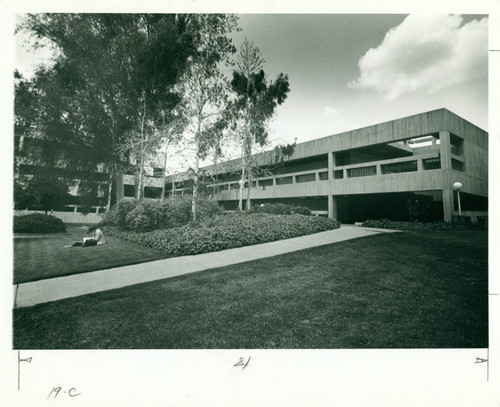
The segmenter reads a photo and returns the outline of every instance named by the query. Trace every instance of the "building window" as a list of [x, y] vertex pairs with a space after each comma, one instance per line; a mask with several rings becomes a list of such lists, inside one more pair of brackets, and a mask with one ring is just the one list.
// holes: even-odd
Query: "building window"
[[435, 158], [424, 159], [422, 160], [423, 164], [423, 169], [426, 170], [431, 170], [440, 169], [441, 167], [441, 162], [439, 157]]
[[328, 172], [321, 172], [320, 174], [319, 172], [319, 177], [320, 181], [323, 181], [328, 180]]
[[382, 174], [386, 175], [387, 174], [393, 174], [411, 172], [417, 171], [417, 162], [415, 161], [409, 161], [407, 162], [395, 163], [391, 164], [383, 165], [381, 167]]
[[164, 169], [159, 167], [154, 167], [153, 170], [153, 177], [159, 177], [157, 178], [163, 177], [164, 173]]
[[279, 185], [292, 184], [293, 182], [293, 177], [289, 176], [291, 177], [286, 177], [276, 178], [276, 184]]
[[344, 173], [344, 171], [342, 170], [334, 170], [334, 179], [343, 179]]
[[464, 163], [458, 160], [454, 159], [452, 159], [451, 162], [451, 166], [453, 170], [457, 171], [464, 172]]
[[451, 134], [450, 137], [450, 148], [451, 152], [453, 155], [462, 156], [463, 154], [463, 139], [455, 135]]
[[162, 188], [156, 187], [145, 186], [144, 189], [144, 197], [147, 198], [157, 199], [161, 198], [162, 192]]
[[367, 167], [353, 168], [347, 170], [349, 179], [350, 178], [360, 177], [371, 176], [376, 175], [376, 166], [371, 166]]
[[124, 196], [127, 197], [135, 197], [135, 186], [133, 185], [124, 185]]
[[264, 187], [273, 186], [273, 180], [271, 179], [265, 179], [263, 180], [259, 180], [259, 186]]
[[314, 172], [313, 174], [309, 174], [297, 175], [296, 178], [296, 182], [298, 183], [313, 182], [316, 180], [316, 176]]

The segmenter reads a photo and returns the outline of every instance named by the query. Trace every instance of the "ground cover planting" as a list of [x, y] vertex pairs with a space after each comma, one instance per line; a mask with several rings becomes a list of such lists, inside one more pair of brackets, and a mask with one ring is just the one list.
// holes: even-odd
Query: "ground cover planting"
[[412, 231], [457, 231], [480, 230], [485, 230], [486, 228], [484, 224], [466, 224], [443, 222], [430, 222], [408, 221], [394, 221], [386, 219], [381, 219], [379, 220], [367, 220], [362, 223], [362, 227], [371, 227], [375, 228], [399, 230]]
[[237, 213], [212, 217], [202, 222], [190, 223], [180, 227], [144, 232], [139, 232], [110, 227], [105, 228], [107, 234], [145, 245], [175, 256], [188, 255], [218, 251], [231, 248], [251, 245], [296, 237], [328, 230], [338, 229], [341, 223], [331, 219], [294, 214], [290, 215], [276, 215], [264, 213], [241, 214]]

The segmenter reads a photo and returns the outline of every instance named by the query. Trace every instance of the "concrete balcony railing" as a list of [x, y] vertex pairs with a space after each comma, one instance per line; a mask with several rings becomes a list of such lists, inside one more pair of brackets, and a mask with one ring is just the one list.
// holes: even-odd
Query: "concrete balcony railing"
[[[251, 186], [254, 191], [252, 194], [257, 198], [288, 196], [311, 196], [328, 194], [330, 183], [322, 181], [343, 181], [347, 179], [360, 180], [353, 183], [352, 187], [357, 190], [363, 190], [367, 187], [358, 183], [367, 184], [360, 178], [374, 176], [382, 183], [386, 176], [408, 173], [416, 173], [432, 170], [437, 170], [441, 168], [441, 160], [438, 152], [431, 152], [412, 156], [334, 167], [330, 176], [327, 168], [316, 169], [286, 174], [279, 174], [260, 177], [252, 180]], [[223, 199], [234, 199], [239, 194], [240, 186], [239, 182], [234, 180], [215, 184], [209, 184], [207, 188], [211, 188]], [[248, 185], [246, 183], [243, 191], [247, 190]]]
[[[256, 178], [252, 182], [252, 188], [261, 188], [264, 190], [268, 187], [273, 187], [314, 182], [328, 181], [330, 178], [334, 180], [343, 179], [385, 175], [441, 169], [440, 157], [438, 152], [432, 152], [413, 156], [354, 164], [334, 167], [332, 173], [332, 177], [329, 176], [327, 168], [298, 172], [287, 174], [280, 174]], [[239, 182], [232, 181], [230, 182], [221, 182], [217, 184], [218, 191], [235, 191], [240, 189]], [[210, 184], [208, 188], [214, 188], [216, 184]]]
[[[311, 182], [328, 181], [328, 168], [323, 168], [321, 169], [311, 170], [286, 174], [279, 174], [271, 176], [260, 177], [253, 180], [252, 185], [253, 188], [258, 187], [264, 188], [282, 185], [297, 184]], [[219, 190], [239, 190], [239, 182], [230, 181], [232, 182], [222, 182], [217, 184]], [[212, 184], [207, 186], [212, 189], [216, 184]]]
[[353, 164], [342, 166], [336, 166], [334, 169], [334, 179], [342, 179], [362, 177], [393, 174], [431, 170], [441, 168], [439, 153], [428, 153], [419, 155], [385, 160], [375, 161], [357, 164]]

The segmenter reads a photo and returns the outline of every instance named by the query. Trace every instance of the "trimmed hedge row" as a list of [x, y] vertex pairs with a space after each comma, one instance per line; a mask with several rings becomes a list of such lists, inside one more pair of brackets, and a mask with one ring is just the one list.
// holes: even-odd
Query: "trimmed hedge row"
[[481, 228], [481, 226], [472, 224], [458, 224], [442, 222], [425, 222], [411, 221], [413, 222], [405, 221], [393, 221], [385, 219], [380, 220], [368, 220], [362, 223], [362, 227], [369, 227], [385, 229], [389, 229], [411, 231], [467, 231]]
[[188, 255], [218, 251], [226, 249], [251, 245], [295, 237], [340, 228], [340, 223], [335, 220], [318, 217], [305, 216], [296, 214], [287, 216], [261, 213], [248, 215], [234, 214], [218, 216], [203, 222], [191, 223], [180, 227], [141, 233], [133, 231], [124, 231], [114, 227], [106, 227], [107, 234], [132, 241], [161, 250], [175, 256]]
[[[106, 216], [101, 224], [106, 225], [116, 226], [122, 229], [138, 231], [142, 232], [168, 228], [177, 227], [187, 224], [191, 219], [191, 197], [176, 197], [167, 199], [163, 201], [135, 200], [122, 200], [117, 203]], [[197, 206], [197, 219], [204, 220], [223, 213], [223, 208], [213, 199], [199, 199]]]
[[66, 231], [66, 227], [62, 220], [54, 216], [35, 213], [33, 214], [18, 216], [14, 216], [13, 227], [15, 233], [60, 233]]

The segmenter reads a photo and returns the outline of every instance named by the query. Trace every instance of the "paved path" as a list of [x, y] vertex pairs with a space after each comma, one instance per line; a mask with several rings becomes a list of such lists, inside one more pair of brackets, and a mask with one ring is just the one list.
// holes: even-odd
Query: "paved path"
[[391, 233], [396, 231], [350, 226], [343, 226], [339, 229], [273, 242], [203, 254], [165, 259], [150, 262], [79, 274], [19, 284], [14, 286], [14, 308], [33, 306], [38, 304], [132, 285], [151, 281], [163, 279], [213, 268], [235, 264], [323, 245], [380, 233]]

